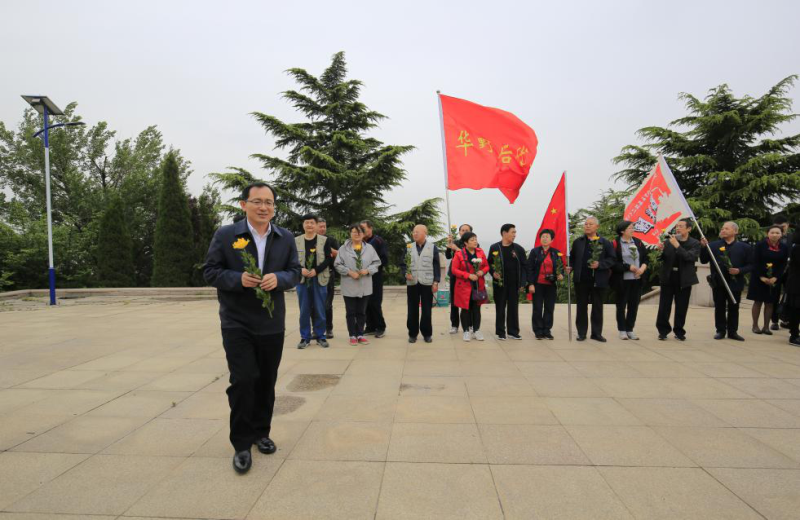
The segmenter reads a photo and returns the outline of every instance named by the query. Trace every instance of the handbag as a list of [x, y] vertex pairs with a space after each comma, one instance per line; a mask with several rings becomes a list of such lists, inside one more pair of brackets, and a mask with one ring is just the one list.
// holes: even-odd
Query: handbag
[[[481, 290], [477, 288], [478, 282], [474, 282], [474, 286], [472, 283], [472, 288], [470, 298], [473, 301], [483, 301], [488, 299], [486, 290]], [[464, 270], [468, 271], [469, 270], [468, 266], [466, 248], [462, 248], [462, 261], [467, 268]]]

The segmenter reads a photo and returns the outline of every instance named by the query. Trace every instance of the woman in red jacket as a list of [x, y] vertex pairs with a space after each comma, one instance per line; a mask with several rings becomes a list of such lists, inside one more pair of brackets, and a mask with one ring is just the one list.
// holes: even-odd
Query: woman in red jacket
[[460, 238], [465, 247], [456, 253], [452, 261], [451, 270], [456, 279], [454, 293], [454, 304], [461, 309], [461, 320], [464, 331], [463, 341], [470, 341], [473, 336], [479, 341], [483, 341], [484, 337], [479, 329], [481, 321], [480, 306], [488, 302], [484, 277], [489, 269], [488, 261], [483, 250], [478, 247], [477, 235], [468, 231]]

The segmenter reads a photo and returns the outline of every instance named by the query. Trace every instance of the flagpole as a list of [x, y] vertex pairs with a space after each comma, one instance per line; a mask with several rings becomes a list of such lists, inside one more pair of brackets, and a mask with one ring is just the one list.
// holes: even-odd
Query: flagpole
[[737, 301], [732, 292], [712, 251], [695, 215], [679, 187], [675, 178], [665, 160], [662, 153], [658, 153], [658, 161], [663, 162], [666, 172], [672, 179], [676, 186], [678, 186], [678, 192], [685, 207], [691, 214], [691, 218], [698, 230], [702, 239], [706, 240], [706, 245], [712, 262], [716, 268], [730, 298], [734, 305], [736, 305]]
[[450, 234], [451, 224], [450, 210], [447, 165], [446, 146], [443, 119], [443, 111], [441, 99], [441, 93], [438, 89], [436, 92], [438, 101], [440, 120], [440, 127], [442, 148], [445, 194], [447, 221], [447, 233]]
[[[566, 260], [567, 266], [569, 266], [570, 250], [570, 225], [568, 207], [569, 209], [568, 199], [567, 176], [567, 172], [564, 170], [564, 185], [565, 207], [566, 231]], [[567, 273], [568, 290], [567, 294], [568, 300], [568, 338], [571, 343], [572, 341], [572, 328], [571, 305], [571, 292], [572, 288], [571, 281], [571, 273]]]

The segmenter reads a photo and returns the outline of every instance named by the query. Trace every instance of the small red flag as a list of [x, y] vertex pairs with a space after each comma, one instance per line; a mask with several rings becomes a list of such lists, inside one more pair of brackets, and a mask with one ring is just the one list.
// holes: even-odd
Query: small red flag
[[484, 106], [464, 100], [439, 94], [440, 98], [447, 170], [447, 189], [452, 190], [467, 188], [478, 190], [486, 188], [498, 188], [513, 205], [519, 194], [519, 190], [525, 181], [537, 152], [538, 140], [534, 131], [513, 114], [499, 109]]
[[538, 234], [544, 229], [552, 229], [555, 233], [555, 237], [551, 246], [563, 253], [566, 257], [569, 235], [567, 223], [565, 179], [566, 173], [564, 172], [547, 208], [539, 229], [535, 243], [535, 247], [542, 245]]

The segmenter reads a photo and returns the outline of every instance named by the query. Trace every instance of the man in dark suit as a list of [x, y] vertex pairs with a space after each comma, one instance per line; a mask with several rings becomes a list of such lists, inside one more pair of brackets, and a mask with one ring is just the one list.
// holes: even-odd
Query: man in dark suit
[[[719, 340], [725, 338], [726, 332], [729, 339], [744, 341], [743, 337], [738, 334], [739, 314], [739, 306], [742, 292], [745, 286], [744, 276], [752, 270], [752, 246], [736, 240], [739, 228], [737, 223], [730, 221], [724, 224], [719, 232], [720, 239], [710, 243], [705, 238], [701, 239], [702, 248], [700, 258], [703, 264], [710, 263], [712, 252], [723, 274], [722, 278], [715, 266], [710, 269], [713, 282], [712, 291], [715, 309], [715, 322], [716, 332], [714, 339]], [[732, 292], [735, 302], [731, 300], [723, 282], [723, 276]]]
[[490, 267], [490, 273], [493, 279], [493, 292], [496, 308], [496, 335], [500, 341], [508, 338], [521, 341], [519, 321], [519, 297], [520, 291], [527, 287], [527, 255], [521, 245], [515, 243], [516, 229], [513, 224], [504, 224], [501, 228], [501, 240], [490, 246], [488, 259]]
[[[689, 236], [692, 228], [691, 220], [687, 218], [677, 222], [675, 226], [675, 234], [670, 236], [667, 241], [658, 243], [657, 247], [661, 252], [660, 289], [659, 305], [656, 324], [659, 334], [659, 340], [666, 340], [669, 333], [674, 332], [676, 338], [681, 341], [685, 341], [686, 337], [685, 323], [690, 299], [692, 286], [698, 284], [698, 280], [696, 272], [696, 263], [700, 254], [700, 245], [699, 241]], [[672, 311], [673, 300], [675, 304], [674, 326], [670, 326], [670, 315]]]
[[[269, 437], [275, 399], [275, 384], [283, 349], [285, 326], [285, 309], [284, 292], [300, 283], [301, 268], [293, 235], [287, 230], [271, 224], [275, 211], [275, 191], [266, 183], [254, 183], [243, 190], [240, 205], [247, 217], [233, 224], [223, 226], [215, 233], [208, 251], [204, 269], [204, 276], [207, 282], [217, 288], [223, 344], [230, 373], [230, 385], [227, 391], [230, 408], [230, 439], [235, 451], [233, 466], [238, 473], [246, 473], [252, 465], [251, 447], [254, 443], [262, 454], [272, 454], [278, 449]], [[263, 276], [259, 277], [246, 273], [241, 251], [245, 251], [254, 257]], [[256, 294], [256, 286], [268, 293], [274, 306], [271, 317]]]
[[385, 336], [386, 324], [382, 311], [383, 289], [383, 274], [388, 265], [388, 246], [385, 240], [374, 233], [374, 226], [372, 222], [368, 220], [363, 220], [361, 224], [365, 231], [364, 241], [370, 244], [376, 251], [381, 261], [381, 265], [378, 272], [372, 276], [372, 280], [373, 292], [369, 297], [366, 315], [365, 335], [375, 335], [376, 338], [381, 338]]
[[584, 236], [577, 238], [573, 243], [570, 253], [570, 266], [565, 269], [567, 273], [574, 272], [575, 289], [577, 302], [576, 326], [578, 335], [578, 341], [585, 341], [589, 325], [588, 308], [590, 301], [592, 306], [591, 315], [591, 339], [601, 342], [607, 342], [602, 335], [603, 321], [603, 301], [608, 288], [612, 268], [616, 261], [616, 256], [612, 242], [596, 234], [600, 223], [595, 217], [591, 216], [584, 221]]

